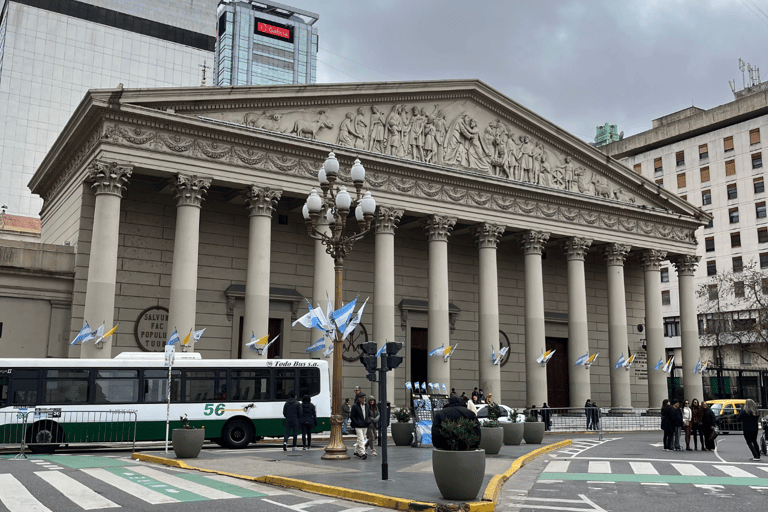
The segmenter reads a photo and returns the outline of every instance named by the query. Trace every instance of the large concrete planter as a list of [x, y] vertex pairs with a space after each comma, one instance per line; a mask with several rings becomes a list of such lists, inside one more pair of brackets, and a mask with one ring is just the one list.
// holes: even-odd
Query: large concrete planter
[[485, 454], [484, 450], [460, 451], [453, 451], [433, 449], [432, 453], [433, 471], [434, 477], [441, 494], [445, 500], [468, 501], [476, 499], [482, 484], [485, 468]]
[[412, 422], [404, 423], [398, 423], [400, 422], [391, 424], [391, 432], [394, 443], [398, 446], [409, 446], [413, 439], [413, 430], [414, 426]]
[[194, 458], [199, 455], [205, 439], [205, 429], [191, 429], [181, 428], [172, 430], [172, 447], [177, 458]]
[[524, 423], [501, 423], [503, 429], [504, 435], [504, 445], [520, 445], [523, 439], [524, 431]]
[[524, 422], [524, 439], [527, 444], [541, 444], [544, 436], [545, 426], [544, 422]]
[[479, 448], [485, 451], [486, 455], [494, 455], [498, 454], [503, 444], [504, 436], [504, 431], [502, 427], [481, 427], [481, 438]]

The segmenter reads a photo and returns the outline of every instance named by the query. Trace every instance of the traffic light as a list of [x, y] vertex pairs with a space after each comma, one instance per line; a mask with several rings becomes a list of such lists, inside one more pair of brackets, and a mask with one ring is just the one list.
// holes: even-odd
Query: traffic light
[[382, 357], [382, 366], [388, 369], [396, 369], [403, 361], [403, 357], [395, 355], [403, 348], [403, 343], [399, 342], [386, 342], [386, 355]]
[[362, 363], [365, 367], [368, 373], [367, 377], [369, 381], [376, 382], [377, 360], [377, 342], [366, 342], [359, 345], [359, 346], [363, 354], [360, 359]]

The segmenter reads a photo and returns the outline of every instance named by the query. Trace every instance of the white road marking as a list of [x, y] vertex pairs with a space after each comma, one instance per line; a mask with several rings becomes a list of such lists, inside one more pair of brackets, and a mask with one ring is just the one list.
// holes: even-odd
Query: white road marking
[[0, 502], [7, 508], [9, 512], [52, 512], [46, 507], [40, 502], [15, 478], [9, 474], [0, 474]]
[[727, 475], [731, 477], [748, 478], [757, 478], [756, 476], [748, 472], [734, 466], [722, 465], [714, 465], [713, 467], [723, 472]]
[[58, 471], [46, 471], [34, 473], [52, 486], [77, 505], [86, 510], [100, 509], [105, 508], [119, 508], [119, 505], [105, 498], [101, 495], [74, 479]]
[[561, 460], [557, 460], [555, 461], [550, 461], [544, 471], [546, 473], [567, 473], [570, 462]]
[[315, 500], [307, 502], [297, 504], [293, 505], [288, 505], [277, 502], [272, 500], [266, 499], [262, 499], [262, 501], [267, 502], [292, 510], [300, 512], [304, 512], [307, 507], [323, 504], [329, 503], [333, 503], [337, 500], [333, 499], [329, 499]]
[[81, 470], [85, 473], [112, 486], [146, 502], [151, 504], [174, 503], [178, 503], [179, 500], [152, 490], [142, 485], [135, 483], [130, 480], [123, 478], [101, 468], [89, 468]]
[[706, 476], [704, 472], [703, 472], [697, 468], [692, 464], [672, 463], [671, 465], [677, 470], [680, 475], [687, 476]]
[[287, 491], [276, 489], [251, 482], [246, 480], [242, 480], [223, 475], [215, 474], [207, 474], [205, 477], [249, 490], [259, 492], [269, 496], [289, 495], [293, 493]]
[[611, 474], [611, 469], [610, 462], [606, 461], [589, 461], [588, 468], [588, 473]]
[[[584, 512], [590, 510], [598, 512], [607, 512], [587, 498], [584, 494], [579, 494], [580, 500], [570, 499], [544, 498], [521, 496], [515, 496], [509, 497], [510, 501], [529, 501], [550, 503], [554, 505], [543, 505], [535, 504], [535, 510], [554, 510], [574, 512]], [[568, 507], [562, 506], [555, 506], [554, 503], [575, 504], [585, 504], [590, 506], [591, 508]], [[524, 506], [524, 508], [531, 508], [533, 507]]]
[[651, 463], [645, 462], [629, 462], [634, 474], [653, 475], [657, 475], [659, 474]]
[[209, 499], [231, 499], [238, 498], [238, 496], [203, 485], [195, 483], [185, 479], [156, 470], [151, 467], [138, 467], [132, 468], [133, 471], [158, 481], [172, 486], [179, 489], [185, 490]]

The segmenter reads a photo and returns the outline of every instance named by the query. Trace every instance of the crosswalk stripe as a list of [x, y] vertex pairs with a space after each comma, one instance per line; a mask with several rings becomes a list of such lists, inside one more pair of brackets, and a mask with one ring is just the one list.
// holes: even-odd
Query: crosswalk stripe
[[35, 472], [35, 474], [51, 485], [60, 492], [77, 505], [86, 510], [106, 508], [119, 508], [120, 506], [97, 493], [76, 480], [58, 471], [48, 471]]
[[7, 508], [9, 512], [52, 512], [46, 507], [40, 502], [15, 478], [9, 474], [0, 474], [0, 502]]
[[[210, 474], [206, 477], [208, 478], [229, 484], [235, 486], [240, 487], [246, 490], [252, 491], [255, 485], [253, 482], [245, 480], [238, 480], [224, 475], [214, 474]], [[290, 494], [290, 492], [265, 486], [259, 486], [259, 491], [264, 494], [271, 496], [277, 496]]]
[[768, 472], [768, 467], [759, 466], [758, 469], [760, 469], [760, 470]]
[[746, 471], [741, 469], [734, 466], [720, 465], [713, 466], [727, 475], [732, 477], [749, 478], [757, 478], [756, 476]]
[[687, 476], [706, 476], [704, 472], [703, 472], [697, 468], [692, 464], [672, 463], [671, 465], [677, 470], [680, 475]]
[[550, 461], [547, 466], [544, 472], [547, 473], [567, 473], [570, 462], [568, 461], [561, 461], [557, 460], [555, 461]]
[[148, 488], [116, 475], [102, 468], [86, 468], [81, 471], [95, 478], [113, 486], [133, 496], [151, 504], [178, 503], [179, 500], [152, 490]]
[[651, 463], [645, 462], [629, 462], [632, 469], [635, 474], [657, 475], [659, 474]]
[[588, 469], [588, 473], [594, 473], [611, 474], [611, 467], [609, 461], [589, 461]]
[[209, 487], [197, 484], [186, 479], [147, 467], [139, 466], [131, 467], [131, 471], [144, 475], [158, 481], [199, 495], [209, 499], [230, 499], [237, 498], [238, 496]]

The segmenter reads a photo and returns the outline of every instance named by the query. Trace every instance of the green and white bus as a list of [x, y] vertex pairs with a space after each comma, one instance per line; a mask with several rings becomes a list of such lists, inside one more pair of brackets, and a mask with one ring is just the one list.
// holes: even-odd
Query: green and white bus
[[[0, 439], [4, 444], [21, 442], [21, 424], [27, 416], [25, 441], [33, 452], [52, 452], [58, 445], [103, 438], [104, 425], [97, 420], [88, 420], [88, 412], [136, 411], [135, 441], [165, 441], [167, 413], [168, 373], [163, 353], [122, 353], [113, 359], [0, 359]], [[199, 353], [177, 353], [171, 372], [170, 428], [180, 428], [185, 415], [190, 426], [205, 429], [205, 438], [229, 448], [243, 448], [260, 438], [282, 436], [284, 432], [282, 408], [292, 390], [300, 398], [308, 394], [316, 408], [318, 422], [314, 432], [330, 431], [331, 404], [328, 363], [323, 360], [241, 359], [203, 360]], [[68, 412], [80, 414], [81, 420], [67, 424]]]

